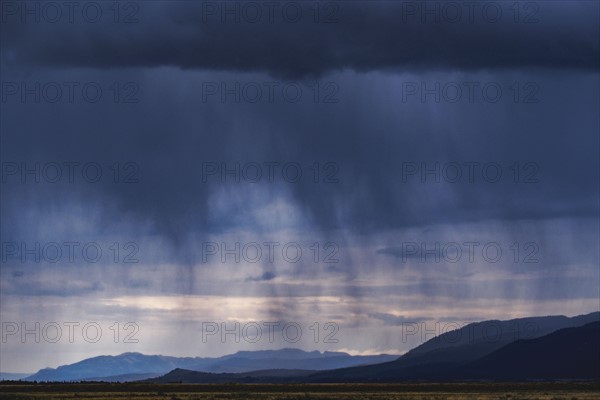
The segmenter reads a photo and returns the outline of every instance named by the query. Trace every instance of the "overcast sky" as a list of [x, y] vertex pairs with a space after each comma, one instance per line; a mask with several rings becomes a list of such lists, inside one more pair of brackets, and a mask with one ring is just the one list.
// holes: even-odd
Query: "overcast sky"
[[[98, 355], [130, 351], [179, 356], [217, 356], [237, 351], [294, 347], [310, 350], [340, 350], [355, 354], [402, 353], [431, 337], [401, 335], [410, 323], [422, 323], [439, 334], [444, 324], [535, 315], [576, 315], [600, 310], [599, 237], [599, 7], [597, 1], [499, 2], [192, 2], [79, 2], [74, 3], [2, 2], [1, 69], [2, 81], [0, 154], [2, 159], [0, 306], [2, 324], [1, 372], [30, 372]], [[263, 325], [261, 340], [213, 335], [203, 342], [202, 327], [207, 322]], [[298, 341], [287, 340], [280, 328], [287, 323], [302, 327]], [[82, 327], [93, 322], [103, 337], [93, 344], [94, 327], [83, 336]], [[272, 342], [268, 337], [268, 322], [279, 322]], [[71, 344], [67, 324], [77, 323]], [[62, 335], [55, 340], [56, 325], [62, 326]]]

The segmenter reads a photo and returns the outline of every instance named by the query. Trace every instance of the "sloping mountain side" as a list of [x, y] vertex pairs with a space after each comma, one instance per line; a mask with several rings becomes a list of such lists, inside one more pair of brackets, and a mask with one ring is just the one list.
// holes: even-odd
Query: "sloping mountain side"
[[59, 367], [55, 369], [49, 368], [43, 369], [24, 379], [30, 381], [67, 381], [90, 380], [119, 381], [125, 382], [159, 376], [178, 368], [196, 371], [215, 373], [236, 373], [262, 369], [309, 369], [315, 371], [378, 363], [397, 359], [398, 355], [353, 356], [342, 352], [320, 352], [316, 351], [308, 352], [297, 349], [280, 349], [282, 350], [250, 351], [243, 351], [217, 358], [184, 357], [182, 358], [156, 355], [146, 355], [138, 353], [126, 353], [116, 356], [102, 356], [86, 359], [76, 363]]
[[394, 382], [412, 380], [426, 380], [437, 381], [483, 379], [499, 380], [574, 379], [600, 379], [600, 322], [594, 322], [579, 327], [562, 329], [540, 338], [519, 340], [504, 346], [487, 355], [475, 360], [466, 362], [451, 360], [439, 360], [436, 355], [432, 362], [408, 366], [404, 364], [402, 358], [396, 361], [375, 365], [319, 372], [307, 377], [304, 381], [317, 382]]
[[[401, 373], [402, 379], [417, 379], [423, 375], [434, 374], [438, 371], [443, 371], [451, 366], [460, 365], [476, 360], [497, 350], [508, 344], [520, 339], [531, 339], [540, 337], [564, 328], [577, 327], [596, 321], [600, 321], [600, 311], [574, 317], [556, 316], [530, 317], [503, 321], [493, 320], [472, 323], [458, 329], [449, 330], [455, 324], [450, 324], [437, 328], [441, 331], [447, 331], [411, 350], [395, 361], [365, 367], [361, 369], [351, 368], [331, 373], [331, 378], [338, 374], [346, 379], [363, 379], [374, 380], [385, 376], [392, 379], [395, 374]], [[417, 334], [433, 328], [414, 324], [405, 327], [405, 335], [410, 329]], [[318, 376], [330, 380], [328, 371]]]
[[[469, 324], [459, 329], [448, 331], [434, 338], [411, 350], [400, 358], [402, 366], [406, 367], [424, 364], [443, 363], [462, 363], [478, 359], [508, 344], [520, 339], [532, 339], [544, 336], [561, 329], [581, 326], [596, 321], [600, 321], [600, 311], [588, 314], [573, 317], [557, 316], [533, 317], [515, 319], [503, 321], [491, 320]], [[424, 327], [419, 330], [424, 331]]]
[[593, 379], [600, 380], [600, 322], [595, 322], [576, 328], [566, 328], [543, 337], [529, 340], [520, 340], [510, 344], [476, 361], [470, 363], [463, 368], [461, 372], [466, 375], [476, 378], [486, 378], [519, 380], [528, 379]]

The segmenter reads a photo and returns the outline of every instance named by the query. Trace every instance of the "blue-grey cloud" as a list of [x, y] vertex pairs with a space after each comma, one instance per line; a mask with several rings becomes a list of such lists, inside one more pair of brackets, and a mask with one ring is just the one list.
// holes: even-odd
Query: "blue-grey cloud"
[[252, 282], [269, 281], [275, 278], [277, 275], [272, 272], [267, 271], [262, 274], [262, 275], [254, 277], [250, 277], [246, 278], [246, 282]]
[[[274, 12], [269, 12], [263, 3], [253, 3], [263, 17], [255, 19], [249, 16], [243, 2], [164, 2], [140, 3], [136, 21], [128, 24], [116, 24], [107, 18], [95, 23], [20, 24], [19, 13], [7, 15], [3, 34], [7, 43], [5, 51], [14, 63], [31, 63], [61, 67], [89, 67], [94, 68], [175, 66], [184, 69], [201, 69], [243, 71], [265, 71], [275, 75], [292, 77], [320, 75], [329, 71], [348, 69], [367, 71], [386, 69], [418, 70], [431, 69], [451, 69], [472, 70], [494, 68], [552, 67], [594, 70], [598, 68], [598, 42], [592, 38], [598, 33], [597, 3], [584, 1], [572, 2], [519, 3], [517, 15], [513, 3], [470, 4], [456, 2], [450, 11], [442, 2], [352, 2], [330, 2], [315, 23], [315, 3], [279, 2]], [[31, 45], [44, 36], [44, 46]], [[292, 13], [285, 6], [291, 4], [294, 9]]]

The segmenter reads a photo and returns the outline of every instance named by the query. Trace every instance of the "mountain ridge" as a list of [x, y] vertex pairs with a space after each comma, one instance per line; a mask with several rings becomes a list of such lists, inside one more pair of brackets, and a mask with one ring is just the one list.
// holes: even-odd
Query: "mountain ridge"
[[63, 365], [56, 368], [45, 368], [23, 379], [27, 381], [67, 381], [115, 379], [119, 377], [135, 376], [142, 374], [153, 374], [162, 375], [179, 368], [208, 373], [236, 373], [247, 372], [259, 369], [282, 369], [323, 370], [381, 362], [396, 359], [398, 355], [383, 354], [371, 356], [353, 356], [347, 353], [326, 351], [322, 352], [315, 350], [310, 352], [299, 349], [285, 348], [277, 350], [242, 351], [218, 357], [178, 357], [158, 355], [147, 355], [136, 352], [126, 352], [115, 356], [109, 355], [104, 355], [88, 358], [72, 364]]

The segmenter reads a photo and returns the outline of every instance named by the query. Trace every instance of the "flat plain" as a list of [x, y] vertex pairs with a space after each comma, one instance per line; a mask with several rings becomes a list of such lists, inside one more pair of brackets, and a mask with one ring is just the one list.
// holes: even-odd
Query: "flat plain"
[[0, 386], [0, 396], [3, 400], [66, 399], [106, 400], [119, 399], [146, 400], [228, 400], [232, 399], [299, 400], [335, 399], [352, 400], [442, 400], [446, 399], [457, 400], [581, 400], [600, 399], [600, 382], [541, 382], [519, 383], [425, 383], [379, 384], [216, 384], [209, 385], [199, 384], [88, 383], [83, 384], [77, 383], [10, 383], [2, 382]]

